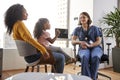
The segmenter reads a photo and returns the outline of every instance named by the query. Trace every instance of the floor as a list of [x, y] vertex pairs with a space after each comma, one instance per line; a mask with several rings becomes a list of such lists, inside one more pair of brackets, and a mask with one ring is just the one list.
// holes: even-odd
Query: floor
[[[111, 76], [112, 80], [120, 80], [120, 73], [118, 73], [114, 72], [112, 68], [108, 68], [106, 69], [102, 69], [98, 71], [109, 76]], [[66, 65], [64, 69], [64, 73], [67, 74], [76, 74], [80, 71], [80, 67], [76, 66], [75, 70], [74, 68], [73, 70], [74, 66], [75, 65], [69, 64], [71, 65]], [[24, 69], [21, 69], [17, 70], [11, 70], [3, 71], [3, 76], [2, 74], [1, 80], [4, 80], [9, 77], [15, 74], [19, 73], [24, 72]], [[104, 77], [99, 75], [98, 78], [98, 80], [110, 80]], [[44, 72], [44, 68], [42, 66], [40, 69], [41, 72]], [[51, 67], [48, 67], [48, 71], [50, 72]]]

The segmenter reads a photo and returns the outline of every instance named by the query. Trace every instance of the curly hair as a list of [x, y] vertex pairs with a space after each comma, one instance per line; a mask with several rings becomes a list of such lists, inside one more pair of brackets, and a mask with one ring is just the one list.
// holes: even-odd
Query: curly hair
[[49, 21], [47, 18], [40, 18], [35, 25], [33, 33], [35, 39], [36, 38], [37, 39], [42, 35], [44, 27], [44, 24]]
[[12, 33], [13, 25], [14, 25], [16, 21], [24, 19], [23, 18], [23, 10], [26, 9], [22, 6], [24, 5], [19, 4], [15, 4], [11, 6], [7, 9], [7, 10], [5, 14], [5, 20], [4, 20], [7, 30], [6, 32], [10, 35]]
[[[80, 13], [80, 15], [84, 15], [88, 17], [88, 22], [87, 23], [89, 26], [92, 22], [92, 21], [88, 13], [87, 12], [84, 12]], [[80, 18], [78, 24], [78, 25], [82, 25], [80, 21]]]

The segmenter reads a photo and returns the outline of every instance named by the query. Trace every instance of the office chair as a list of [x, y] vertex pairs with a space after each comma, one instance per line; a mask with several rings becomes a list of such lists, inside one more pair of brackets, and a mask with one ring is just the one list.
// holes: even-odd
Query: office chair
[[[107, 47], [107, 53], [105, 53], [107, 54], [103, 53], [102, 58], [101, 56], [100, 63], [108, 62], [107, 63], [109, 66], [109, 52], [111, 43], [106, 43]], [[77, 61], [76, 61], [75, 64], [76, 65], [76, 63], [78, 61], [81, 61], [80, 57], [75, 53], [77, 53], [76, 50], [77, 47], [75, 46], [78, 44], [73, 44], [74, 57], [76, 58]], [[107, 74], [100, 73], [98, 70], [98, 75], [100, 75], [109, 79], [110, 80], [111, 80], [111, 77], [106, 75]], [[104, 53], [104, 45], [103, 33], [101, 36], [102, 40], [101, 45], [103, 51]], [[77, 75], [81, 74], [81, 72], [78, 72]], [[103, 29], [99, 28], [101, 32], [103, 31], [101, 30]], [[73, 66], [75, 67], [72, 69], [75, 69], [76, 66]], [[79, 44], [78, 47], [80, 46]], [[79, 64], [79, 66], [80, 66], [80, 65]], [[98, 76], [97, 75], [97, 77], [98, 77]]]
[[[44, 60], [43, 56], [41, 56], [40, 60], [38, 60], [32, 63], [27, 63], [25, 70], [25, 72], [28, 72], [29, 67], [32, 67], [31, 72], [35, 71], [34, 70], [35, 65], [37, 68], [37, 72], [39, 72], [40, 68], [39, 69], [40, 65], [44, 65], [45, 67], [45, 72], [47, 72], [47, 64], [50, 64], [52, 66], [51, 70], [52, 72], [56, 72], [55, 68], [54, 67], [55, 61], [53, 56], [50, 52], [50, 58], [48, 60]], [[15, 40], [16, 45], [18, 50], [19, 55], [23, 57], [28, 56], [35, 54], [39, 54], [38, 53], [37, 49], [30, 44], [24, 41], [20, 40]]]

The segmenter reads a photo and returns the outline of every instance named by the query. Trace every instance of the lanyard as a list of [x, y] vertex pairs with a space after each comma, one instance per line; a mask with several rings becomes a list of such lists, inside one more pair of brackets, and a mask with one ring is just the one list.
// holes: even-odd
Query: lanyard
[[88, 35], [89, 31], [89, 27], [87, 30], [84, 30], [82, 27], [82, 32], [84, 36], [84, 39], [82, 39], [88, 42], [90, 40]]

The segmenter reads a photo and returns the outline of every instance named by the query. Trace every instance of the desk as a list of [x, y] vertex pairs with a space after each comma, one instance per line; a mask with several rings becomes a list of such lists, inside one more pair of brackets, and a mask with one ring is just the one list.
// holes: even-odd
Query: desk
[[33, 72], [28, 72], [24, 73], [20, 73], [12, 76], [4, 80], [93, 80], [88, 77], [86, 76], [81, 76], [68, 74], [64, 74], [52, 73], [47, 73]]

